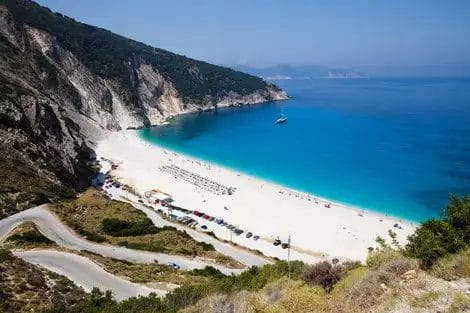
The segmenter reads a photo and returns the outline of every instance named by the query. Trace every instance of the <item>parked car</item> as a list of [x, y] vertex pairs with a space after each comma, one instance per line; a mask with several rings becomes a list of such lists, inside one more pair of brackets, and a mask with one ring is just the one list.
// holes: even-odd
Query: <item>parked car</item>
[[174, 269], [179, 270], [180, 268], [181, 267], [177, 264], [172, 262], [168, 262], [170, 263], [166, 264]]
[[201, 225], [201, 229], [207, 230], [208, 229], [206, 225]]
[[144, 203], [144, 201], [140, 199], [137, 201], [140, 203]]
[[273, 243], [274, 246], [277, 246], [281, 244], [281, 240], [279, 239], [275, 239]]
[[282, 243], [281, 245], [282, 249], [285, 249], [289, 247], [289, 244], [287, 243]]
[[244, 231], [240, 229], [235, 229], [234, 232], [236, 235], [241, 235]]
[[252, 238], [255, 240], [257, 240], [261, 237], [257, 235], [256, 235]]
[[249, 232], [246, 234], [246, 238], [250, 238], [254, 235], [250, 232]]

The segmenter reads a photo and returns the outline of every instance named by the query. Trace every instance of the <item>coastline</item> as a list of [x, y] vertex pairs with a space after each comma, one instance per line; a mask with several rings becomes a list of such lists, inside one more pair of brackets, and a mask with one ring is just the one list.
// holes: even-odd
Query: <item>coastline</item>
[[[402, 244], [406, 241], [406, 237], [414, 231], [416, 224], [397, 217], [388, 216], [375, 212], [338, 203], [276, 184], [189, 156], [181, 154], [146, 141], [140, 137], [136, 131], [123, 131], [110, 134], [96, 145], [97, 156], [112, 160], [118, 167], [113, 173], [124, 183], [129, 185], [142, 195], [147, 190], [158, 189], [172, 195], [176, 205], [191, 210], [199, 210], [218, 217], [260, 236], [260, 241], [247, 240], [244, 233], [240, 236], [233, 236], [236, 243], [253, 249], [257, 249], [270, 256], [282, 258], [286, 258], [286, 251], [272, 245], [272, 241], [278, 236], [283, 242], [287, 240], [288, 234], [292, 235], [293, 258], [311, 262], [323, 258], [340, 258], [364, 261], [367, 254], [367, 248], [376, 246], [375, 239], [378, 235], [388, 240], [388, 230], [396, 231], [398, 240]], [[233, 195], [215, 195], [166, 172], [161, 170], [160, 166], [174, 166], [227, 186], [232, 186], [236, 188]], [[229, 233], [226, 229], [208, 222], [209, 229], [222, 239], [228, 239]], [[395, 228], [394, 224], [399, 224], [403, 229]]]
[[[418, 221], [409, 219], [409, 218], [388, 213], [384, 213], [370, 208], [362, 207], [358, 205], [328, 198], [323, 196], [316, 195], [309, 192], [300, 190], [277, 182], [268, 178], [262, 177], [255, 174], [248, 173], [242, 170], [239, 170], [234, 167], [223, 165], [211, 160], [204, 159], [182, 151], [161, 145], [155, 142], [150, 142], [138, 134], [137, 135], [138, 138], [146, 143], [160, 148], [160, 149], [186, 157], [190, 159], [196, 160], [201, 163], [206, 163], [228, 171], [240, 173], [245, 176], [249, 177], [254, 180], [258, 180], [263, 182], [268, 183], [281, 189], [288, 190], [294, 193], [300, 194], [306, 197], [315, 198], [324, 203], [329, 203], [350, 210], [354, 210], [357, 212], [365, 212], [368, 214], [375, 215], [379, 218], [386, 217], [399, 221], [401, 223], [411, 223], [417, 225], [421, 223]], [[170, 125], [170, 122], [165, 122], [167, 123], [151, 126], [156, 127]], [[189, 112], [186, 114], [193, 114], [196, 112]], [[143, 128], [136, 130], [138, 131], [143, 129]]]

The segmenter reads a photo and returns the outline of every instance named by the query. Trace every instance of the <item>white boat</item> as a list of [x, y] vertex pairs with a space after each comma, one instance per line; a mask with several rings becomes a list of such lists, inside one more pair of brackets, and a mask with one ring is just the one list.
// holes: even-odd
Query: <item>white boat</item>
[[281, 114], [281, 115], [276, 121], [277, 124], [284, 123], [287, 121], [287, 117], [285, 115]]
[[283, 113], [283, 108], [281, 105], [281, 113], [280, 117], [276, 120], [277, 125], [278, 124], [287, 122], [287, 118]]

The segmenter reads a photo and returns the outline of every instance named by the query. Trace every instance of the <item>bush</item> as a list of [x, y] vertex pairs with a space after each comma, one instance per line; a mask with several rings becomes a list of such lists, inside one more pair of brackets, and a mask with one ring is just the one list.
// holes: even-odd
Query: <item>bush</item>
[[345, 287], [345, 291], [348, 301], [365, 311], [369, 309], [373, 306], [381, 302], [384, 292], [384, 290], [380, 287], [382, 283], [389, 287], [394, 280], [395, 276], [391, 273], [381, 269], [367, 272], [360, 277], [357, 281], [351, 283], [349, 286]]
[[418, 265], [418, 262], [414, 259], [412, 259], [408, 257], [400, 255], [400, 256], [391, 259], [383, 263], [381, 267], [380, 268], [385, 271], [397, 275], [395, 276], [399, 276], [408, 271], [413, 269], [417, 269]]
[[401, 256], [401, 253], [397, 250], [394, 249], [390, 247], [386, 247], [380, 250], [373, 250], [369, 252], [366, 261], [366, 265], [371, 268], [375, 269], [379, 267], [383, 264], [391, 260]]
[[448, 254], [457, 252], [466, 245], [453, 226], [446, 221], [432, 219], [423, 223], [408, 239], [409, 241], [406, 247], [407, 254], [420, 260], [425, 267], [429, 267], [440, 258]]
[[24, 243], [38, 243], [49, 244], [53, 242], [40, 233], [36, 231], [30, 230], [32, 231], [28, 231], [21, 234], [15, 234], [7, 238], [9, 239], [6, 240], [13, 241]]
[[369, 268], [374, 269], [380, 269], [396, 275], [400, 275], [409, 270], [417, 268], [418, 264], [416, 260], [403, 255], [401, 252], [390, 247], [386, 247], [382, 250], [377, 250], [369, 252], [366, 263]]
[[211, 266], [207, 266], [202, 269], [193, 269], [192, 271], [188, 272], [189, 274], [194, 275], [208, 277], [221, 278], [227, 276], [225, 275], [217, 269]]
[[470, 309], [470, 298], [469, 296], [464, 294], [465, 293], [458, 293], [454, 295], [453, 299], [448, 311], [450, 313], [468, 312]]
[[154, 234], [160, 231], [160, 229], [154, 226], [151, 220], [147, 218], [141, 222], [130, 222], [122, 220], [115, 218], [106, 218], [102, 221], [101, 225], [103, 232], [108, 235], [117, 237], [134, 236], [138, 236], [150, 234]]
[[308, 284], [313, 285], [321, 286], [326, 292], [330, 292], [333, 287], [342, 277], [344, 273], [342, 266], [338, 265], [333, 266], [330, 262], [324, 261], [310, 266], [305, 271], [303, 276], [303, 280], [307, 282]]
[[12, 255], [11, 251], [4, 249], [0, 249], [0, 263], [13, 260], [14, 258], [13, 253]]
[[198, 242], [197, 244], [205, 251], [215, 251], [215, 249], [213, 245], [208, 243], [202, 242]]
[[451, 195], [449, 200], [449, 204], [447, 209], [445, 213], [445, 218], [453, 228], [454, 227], [466, 243], [470, 242], [470, 195], [461, 197]]
[[432, 270], [432, 274], [440, 278], [447, 280], [452, 280], [462, 278], [466, 278], [470, 277], [470, 247], [469, 247], [454, 255], [449, 255], [444, 257], [440, 259], [433, 265]]

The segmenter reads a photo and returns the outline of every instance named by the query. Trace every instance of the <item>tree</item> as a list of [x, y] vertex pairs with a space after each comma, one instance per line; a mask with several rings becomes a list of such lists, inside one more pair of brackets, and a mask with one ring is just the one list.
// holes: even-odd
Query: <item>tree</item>
[[406, 247], [406, 252], [411, 256], [419, 259], [425, 267], [429, 267], [439, 258], [448, 254], [457, 252], [465, 246], [465, 243], [462, 238], [453, 226], [445, 220], [437, 220], [433, 219], [425, 222], [415, 231], [415, 233], [408, 237], [408, 243]]
[[466, 196], [459, 197], [452, 194], [449, 199], [449, 204], [445, 213], [445, 218], [456, 230], [465, 242], [470, 242], [470, 195]]

